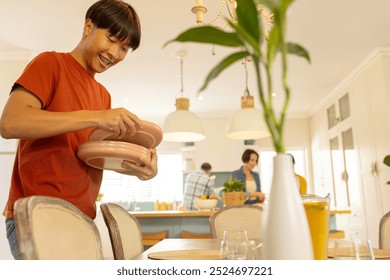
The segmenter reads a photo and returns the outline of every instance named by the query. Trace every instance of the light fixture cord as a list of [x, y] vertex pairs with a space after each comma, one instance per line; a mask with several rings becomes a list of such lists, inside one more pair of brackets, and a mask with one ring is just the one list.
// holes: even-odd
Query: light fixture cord
[[245, 76], [245, 87], [244, 96], [250, 96], [250, 94], [248, 86], [248, 75], [247, 62], [246, 58], [244, 58], [244, 62]]
[[181, 56], [180, 58], [181, 74], [181, 90], [180, 88], [181, 97], [184, 97], [184, 89], [183, 74], [183, 59]]

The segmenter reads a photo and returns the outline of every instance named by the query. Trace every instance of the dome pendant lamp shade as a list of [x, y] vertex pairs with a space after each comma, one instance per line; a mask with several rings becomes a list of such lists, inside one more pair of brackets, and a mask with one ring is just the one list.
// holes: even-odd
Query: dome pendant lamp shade
[[183, 59], [187, 53], [184, 49], [177, 52], [178, 59], [180, 59], [181, 81], [181, 86], [180, 93], [178, 97], [176, 97], [176, 110], [168, 115], [165, 120], [163, 126], [163, 140], [173, 142], [193, 142], [200, 141], [205, 139], [205, 135], [203, 129], [201, 121], [197, 116], [197, 115], [189, 111], [189, 98], [185, 97], [184, 93], [183, 78]]
[[226, 137], [232, 139], [244, 140], [265, 138], [270, 136], [263, 119], [263, 115], [261, 111], [254, 108], [254, 101], [252, 96], [246, 91], [248, 94], [241, 97], [241, 109], [233, 113], [228, 123], [227, 132]]
[[189, 106], [189, 99], [183, 97], [176, 99], [176, 110], [168, 115], [165, 120], [163, 126], [163, 139], [167, 141], [174, 142], [194, 142], [204, 140], [205, 136], [202, 123], [200, 119], [193, 113], [188, 110]]

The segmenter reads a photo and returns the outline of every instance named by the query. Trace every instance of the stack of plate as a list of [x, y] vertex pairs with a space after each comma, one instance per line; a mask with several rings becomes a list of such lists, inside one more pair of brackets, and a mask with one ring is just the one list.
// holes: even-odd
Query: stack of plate
[[160, 127], [153, 123], [143, 120], [143, 128], [132, 135], [128, 133], [121, 139], [114, 135], [114, 133], [110, 131], [100, 129], [96, 129], [89, 135], [89, 141], [79, 146], [78, 153], [78, 158], [90, 166], [100, 169], [111, 170], [119, 172], [127, 172], [122, 166], [122, 161], [127, 161], [135, 163], [142, 166], [150, 162], [151, 154], [149, 149], [158, 146], [162, 140], [162, 131]]

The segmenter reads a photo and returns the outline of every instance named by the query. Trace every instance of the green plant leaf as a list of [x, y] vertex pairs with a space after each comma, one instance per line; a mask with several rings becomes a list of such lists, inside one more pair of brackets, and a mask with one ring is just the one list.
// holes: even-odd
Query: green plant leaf
[[244, 188], [244, 183], [236, 178], [232, 179], [232, 176], [229, 176], [229, 180], [223, 183], [224, 189], [221, 191], [226, 192], [242, 191]]
[[275, 25], [271, 30], [269, 34], [268, 42], [267, 47], [267, 56], [268, 64], [272, 64], [276, 56], [277, 52], [277, 51], [281, 49], [280, 44], [280, 30], [278, 25]]
[[191, 42], [200, 43], [213, 44], [225, 46], [230, 47], [238, 47], [243, 45], [241, 41], [235, 33], [227, 32], [215, 27], [211, 26], [199, 26], [201, 27], [196, 27], [188, 29], [180, 34], [174, 39], [170, 40], [164, 44], [164, 47], [170, 43], [175, 42]]
[[287, 50], [289, 54], [293, 54], [306, 59], [310, 64], [311, 60], [310, 56], [308, 52], [305, 48], [298, 44], [289, 42], [288, 44], [287, 42]]
[[273, 13], [279, 9], [280, 5], [280, 0], [255, 0], [256, 5], [257, 4], [261, 4], [265, 6], [273, 12]]
[[228, 56], [224, 59], [211, 70], [208, 75], [203, 85], [198, 91], [202, 91], [208, 86], [209, 82], [216, 78], [220, 73], [237, 61], [242, 59], [248, 56], [250, 54], [246, 51], [239, 51], [241, 52], [234, 53]]
[[257, 40], [239, 24], [236, 24], [230, 21], [228, 21], [228, 22], [232, 29], [234, 29], [236, 33], [235, 33], [242, 43], [241, 42], [241, 46], [248, 50], [250, 53], [258, 57], [259, 57], [263, 56], [261, 55], [259, 41]]
[[255, 3], [251, 0], [237, 0], [237, 7], [236, 11], [238, 24], [248, 33], [252, 35], [253, 39], [259, 42], [260, 38], [261, 35], [262, 37], [262, 32], [260, 32], [260, 30], [259, 26], [260, 22], [258, 18], [258, 14]]
[[280, 0], [280, 8], [283, 14], [286, 15], [286, 13], [289, 7], [295, 0]]
[[390, 166], [390, 155], [389, 155], [385, 156], [385, 157], [383, 161], [384, 164], [388, 166]]
[[295, 0], [254, 0], [256, 4], [261, 4], [267, 7], [272, 13], [277, 14], [280, 12], [285, 13], [289, 7]]

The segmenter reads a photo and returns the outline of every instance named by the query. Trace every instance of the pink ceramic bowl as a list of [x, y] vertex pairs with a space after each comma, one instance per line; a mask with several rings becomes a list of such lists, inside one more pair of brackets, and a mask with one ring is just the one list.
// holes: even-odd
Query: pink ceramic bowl
[[78, 150], [78, 158], [90, 166], [95, 168], [123, 172], [127, 172], [122, 166], [122, 161], [129, 161], [141, 166], [150, 162], [151, 154], [148, 149], [138, 145], [130, 143], [118, 141], [92, 141], [81, 144]]
[[157, 146], [161, 143], [163, 137], [162, 130], [159, 126], [151, 122], [142, 119], [143, 124], [143, 128], [139, 130], [133, 135], [127, 133], [121, 140], [111, 131], [100, 129], [96, 129], [92, 131], [89, 137], [89, 141], [119, 141], [126, 142], [142, 146], [146, 148], [153, 148]]

